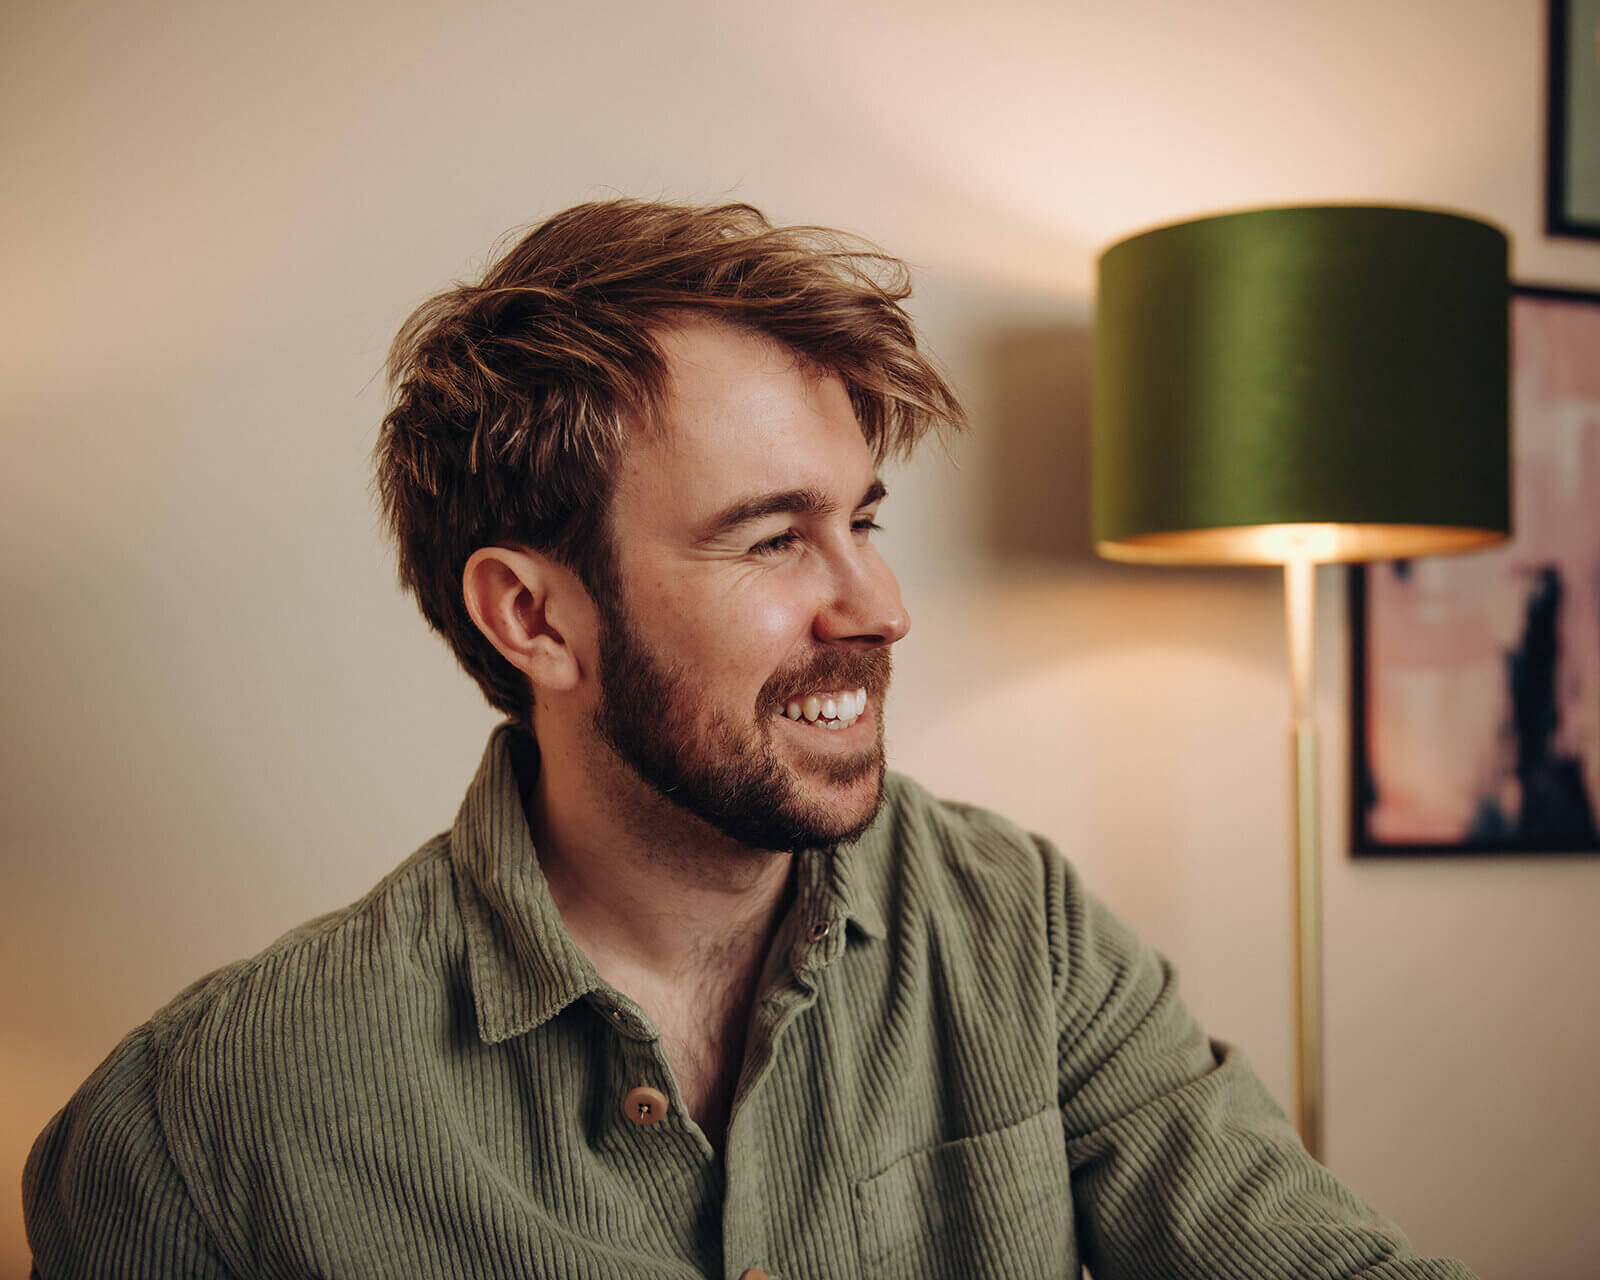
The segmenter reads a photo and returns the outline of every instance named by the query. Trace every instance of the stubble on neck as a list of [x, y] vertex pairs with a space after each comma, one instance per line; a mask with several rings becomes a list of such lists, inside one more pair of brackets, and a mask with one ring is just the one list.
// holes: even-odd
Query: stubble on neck
[[575, 797], [556, 793], [544, 771], [524, 800], [541, 867], [559, 911], [581, 948], [630, 958], [662, 973], [691, 972], [719, 957], [698, 953], [706, 938], [746, 955], [764, 948], [791, 877], [793, 856], [788, 852], [750, 849], [647, 788], [615, 757], [585, 763], [588, 794], [579, 804], [608, 811], [605, 824], [561, 822], [559, 818]]

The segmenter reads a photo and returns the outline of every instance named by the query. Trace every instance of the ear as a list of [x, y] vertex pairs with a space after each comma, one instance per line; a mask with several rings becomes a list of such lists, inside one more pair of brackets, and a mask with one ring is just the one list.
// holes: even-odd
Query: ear
[[571, 692], [585, 674], [594, 628], [594, 606], [581, 582], [572, 571], [544, 554], [524, 549], [492, 546], [478, 549], [470, 556], [463, 573], [463, 599], [474, 622], [505, 659], [528, 676], [535, 689], [551, 692]]

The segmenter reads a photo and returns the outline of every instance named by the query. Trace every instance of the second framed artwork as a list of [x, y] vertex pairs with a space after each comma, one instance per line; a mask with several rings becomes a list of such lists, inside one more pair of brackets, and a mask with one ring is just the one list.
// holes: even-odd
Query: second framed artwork
[[1600, 238], [1600, 0], [1549, 0], [1546, 228], [1549, 234]]
[[1352, 675], [1352, 841], [1356, 854], [1600, 852], [1600, 293], [1517, 287], [1512, 300], [1513, 538], [1493, 551], [1371, 565], [1351, 569]]

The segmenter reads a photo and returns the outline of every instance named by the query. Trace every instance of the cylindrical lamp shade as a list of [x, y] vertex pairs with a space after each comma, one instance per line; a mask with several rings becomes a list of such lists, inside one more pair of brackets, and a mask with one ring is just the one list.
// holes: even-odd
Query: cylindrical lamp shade
[[1211, 217], [1149, 231], [1114, 245], [1100, 257], [1094, 376], [1094, 535], [1101, 554], [1117, 559], [1168, 563], [1330, 561], [1393, 558], [1483, 546], [1509, 535], [1508, 249], [1504, 233], [1486, 223], [1453, 214], [1394, 207], [1331, 206], [1269, 209]]

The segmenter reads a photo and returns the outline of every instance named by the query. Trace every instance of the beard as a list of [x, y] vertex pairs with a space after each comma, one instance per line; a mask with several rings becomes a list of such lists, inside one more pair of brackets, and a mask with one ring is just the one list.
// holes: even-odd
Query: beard
[[[595, 592], [601, 623], [599, 662], [601, 690], [593, 721], [600, 736], [633, 771], [665, 798], [742, 845], [755, 849], [789, 852], [854, 840], [871, 824], [882, 804], [885, 766], [882, 703], [891, 675], [889, 649], [826, 650], [774, 674], [762, 688], [747, 724], [705, 703], [681, 665], [660, 662], [645, 644], [615, 589]], [[852, 755], [818, 754], [805, 761], [810, 773], [835, 789], [871, 786], [870, 799], [858, 809], [848, 801], [804, 794], [804, 780], [776, 755], [772, 730], [786, 700], [798, 690], [865, 687], [875, 711], [876, 733], [874, 744]]]

